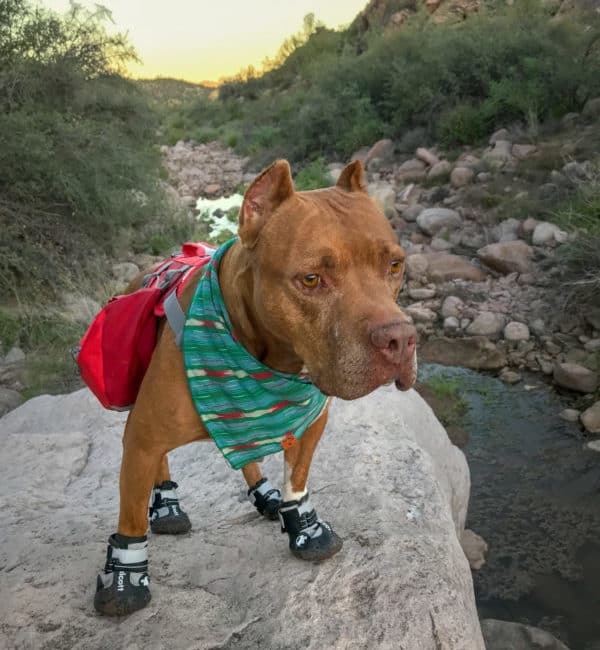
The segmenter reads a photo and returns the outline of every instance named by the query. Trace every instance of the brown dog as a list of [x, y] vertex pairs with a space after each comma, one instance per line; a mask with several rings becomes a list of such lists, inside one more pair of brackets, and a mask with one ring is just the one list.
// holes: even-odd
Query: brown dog
[[[354, 400], [393, 380], [402, 391], [411, 387], [416, 379], [415, 330], [396, 302], [402, 281], [404, 254], [388, 221], [366, 193], [361, 163], [353, 162], [344, 169], [335, 188], [295, 193], [287, 161], [277, 161], [262, 173], [247, 190], [239, 218], [239, 240], [227, 250], [218, 268], [218, 281], [236, 340], [256, 359], [277, 372], [295, 374], [307, 371], [311, 382], [325, 395]], [[176, 345], [173, 330], [164, 323], [148, 370], [125, 428], [120, 483], [120, 513], [117, 534], [110, 537], [105, 571], [98, 578], [95, 606], [103, 614], [122, 615], [143, 607], [150, 599], [147, 570], [148, 501], [154, 488], [151, 528], [155, 532], [187, 532], [191, 523], [179, 508], [167, 461], [167, 452], [181, 445], [210, 437], [197, 411], [188, 388], [182, 353]], [[290, 547], [296, 556], [311, 560], [327, 558], [340, 550], [342, 543], [329, 524], [319, 519], [309, 502], [306, 486], [310, 463], [327, 421], [327, 405], [294, 445], [284, 445], [285, 473], [283, 497], [263, 477], [255, 461], [241, 468], [250, 489], [248, 494], [260, 512], [274, 519], [278, 514], [290, 539]], [[188, 309], [202, 272], [198, 272], [179, 297], [184, 312]]]

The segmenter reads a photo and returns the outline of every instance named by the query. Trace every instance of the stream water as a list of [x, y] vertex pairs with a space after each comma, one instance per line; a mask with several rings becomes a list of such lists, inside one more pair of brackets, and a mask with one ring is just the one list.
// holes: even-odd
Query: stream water
[[566, 643], [571, 650], [600, 650], [600, 454], [586, 449], [578, 425], [562, 421], [557, 415], [567, 403], [537, 376], [525, 377], [525, 383], [510, 386], [493, 377], [462, 368], [452, 368], [429, 364], [420, 369], [420, 380], [425, 381], [433, 376], [450, 378], [460, 383], [462, 393], [470, 408], [463, 425], [471, 437], [464, 450], [470, 466], [472, 487], [467, 527], [482, 535], [490, 546], [486, 565], [473, 575], [480, 618], [495, 618], [521, 622], [546, 629]]

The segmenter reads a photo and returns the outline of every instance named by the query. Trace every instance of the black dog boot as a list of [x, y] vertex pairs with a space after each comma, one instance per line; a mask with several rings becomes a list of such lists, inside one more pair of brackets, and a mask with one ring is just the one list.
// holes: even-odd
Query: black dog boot
[[110, 536], [104, 573], [99, 575], [97, 579], [97, 589], [94, 600], [94, 607], [99, 613], [110, 616], [121, 616], [129, 614], [146, 606], [152, 600], [149, 588], [147, 545], [147, 536], [135, 538], [123, 536], [116, 534]]
[[263, 478], [248, 490], [248, 497], [250, 501], [256, 508], [260, 514], [271, 520], [276, 520], [278, 517], [278, 511], [281, 504], [281, 493], [279, 489], [273, 488], [267, 478]]
[[191, 528], [191, 523], [187, 514], [181, 509], [176, 491], [178, 484], [172, 481], [164, 481], [159, 485], [154, 487], [152, 494], [152, 504], [149, 510], [150, 525], [151, 531], [155, 534], [171, 534], [175, 535], [189, 532]]
[[282, 531], [288, 533], [291, 551], [296, 557], [306, 560], [321, 560], [329, 558], [338, 552], [342, 547], [343, 541], [333, 530], [330, 524], [319, 519], [315, 510], [309, 500], [308, 492], [301, 500], [290, 501], [281, 503], [279, 510], [279, 517], [281, 521]]

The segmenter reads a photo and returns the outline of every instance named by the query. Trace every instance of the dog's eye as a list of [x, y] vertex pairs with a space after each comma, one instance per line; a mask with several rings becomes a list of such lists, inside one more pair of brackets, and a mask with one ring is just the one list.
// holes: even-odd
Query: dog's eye
[[402, 269], [402, 261], [398, 260], [393, 260], [390, 265], [390, 270], [393, 275], [395, 275], [399, 274]]
[[320, 276], [316, 274], [310, 274], [302, 277], [301, 281], [304, 286], [311, 289], [317, 287], [320, 281]]

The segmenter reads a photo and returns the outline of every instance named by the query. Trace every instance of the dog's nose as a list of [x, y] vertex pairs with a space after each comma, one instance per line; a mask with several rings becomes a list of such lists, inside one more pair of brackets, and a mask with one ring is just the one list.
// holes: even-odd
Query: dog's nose
[[371, 342], [379, 351], [388, 362], [396, 364], [405, 363], [412, 359], [416, 345], [416, 330], [413, 324], [403, 321], [395, 321], [378, 326], [371, 330], [370, 337]]

